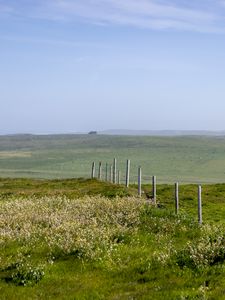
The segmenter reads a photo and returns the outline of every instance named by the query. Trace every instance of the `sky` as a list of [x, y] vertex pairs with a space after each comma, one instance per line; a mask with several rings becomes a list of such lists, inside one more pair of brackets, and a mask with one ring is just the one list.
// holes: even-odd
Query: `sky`
[[225, 130], [225, 1], [221, 0], [6, 0], [0, 0], [0, 134], [29, 133], [70, 133], [112, 129], [163, 130]]

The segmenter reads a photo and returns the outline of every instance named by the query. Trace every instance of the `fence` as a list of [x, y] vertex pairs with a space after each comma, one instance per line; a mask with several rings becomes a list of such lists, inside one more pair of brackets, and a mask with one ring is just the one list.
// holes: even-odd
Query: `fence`
[[[117, 169], [117, 160], [118, 159], [114, 158], [112, 164], [105, 163], [105, 181], [107, 181], [114, 184], [121, 184], [121, 171]], [[198, 185], [198, 220], [199, 224], [202, 224], [202, 189], [201, 185]], [[152, 176], [152, 195], [150, 198], [153, 204], [157, 206], [157, 188], [156, 175]], [[137, 172], [137, 177], [138, 177], [137, 181], [138, 189], [137, 193], [139, 197], [142, 197], [142, 170], [141, 166], [139, 166]], [[175, 213], [178, 214], [179, 212], [179, 184], [177, 181], [175, 184], [174, 194], [175, 206]], [[130, 184], [130, 176], [131, 162], [129, 159], [126, 161], [125, 176], [125, 186], [128, 188]], [[100, 180], [104, 179], [103, 178], [102, 162], [99, 162], [98, 169], [98, 174], [97, 178]], [[92, 163], [91, 174], [91, 179], [95, 178], [96, 170], [96, 163], [94, 162]]]

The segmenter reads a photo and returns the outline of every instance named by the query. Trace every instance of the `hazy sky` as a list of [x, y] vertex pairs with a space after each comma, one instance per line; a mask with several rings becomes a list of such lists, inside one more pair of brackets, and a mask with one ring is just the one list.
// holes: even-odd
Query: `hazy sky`
[[0, 0], [0, 134], [25, 132], [36, 133], [78, 132], [82, 131], [112, 129], [203, 129], [220, 130], [225, 129], [225, 1], [219, 0]]

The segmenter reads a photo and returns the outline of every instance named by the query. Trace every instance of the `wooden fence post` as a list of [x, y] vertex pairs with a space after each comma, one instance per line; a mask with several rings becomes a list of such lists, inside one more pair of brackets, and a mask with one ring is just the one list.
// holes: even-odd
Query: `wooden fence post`
[[116, 174], [117, 162], [116, 158], [114, 158], [113, 163], [113, 182], [115, 185], [116, 181]]
[[202, 195], [201, 197], [202, 189], [200, 184], [198, 187], [198, 220], [199, 224], [202, 224]]
[[127, 160], [126, 169], [126, 187], [129, 187], [130, 173], [130, 160]]
[[154, 204], [156, 204], [156, 176], [153, 176], [152, 179], [152, 193]]
[[140, 198], [142, 194], [141, 185], [141, 181], [142, 177], [141, 179], [142, 175], [141, 168], [140, 166], [138, 169], [138, 195]]
[[103, 163], [99, 162], [99, 166], [98, 179], [101, 180], [102, 178], [102, 164]]
[[110, 166], [110, 183], [114, 182], [113, 181], [113, 169], [111, 164]]
[[91, 176], [92, 180], [95, 176], [95, 162], [92, 163], [92, 169]]
[[120, 171], [118, 169], [117, 179], [117, 183], [120, 184]]
[[175, 213], [178, 214], [179, 210], [179, 184], [177, 181], [175, 184]]

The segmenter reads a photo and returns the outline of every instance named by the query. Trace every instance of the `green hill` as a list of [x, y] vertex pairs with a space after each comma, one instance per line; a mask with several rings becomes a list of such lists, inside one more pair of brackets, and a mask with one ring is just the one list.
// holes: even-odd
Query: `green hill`
[[91, 165], [94, 160], [97, 164], [101, 160], [104, 169], [105, 163], [111, 164], [115, 156], [118, 161], [118, 167], [121, 172], [122, 182], [125, 178], [125, 166], [127, 158], [131, 160], [131, 182], [137, 182], [137, 167], [142, 165], [143, 179], [146, 183], [151, 181], [151, 175], [156, 175], [159, 182], [172, 183], [176, 181], [190, 183], [204, 182], [205, 183], [214, 183], [225, 182], [225, 137], [190, 136], [170, 137], [116, 136], [96, 135], [48, 135], [44, 136], [24, 135], [17, 135], [15, 136], [0, 136], [0, 177], [7, 177], [53, 178], [75, 178], [80, 177], [89, 178], [91, 171]]

